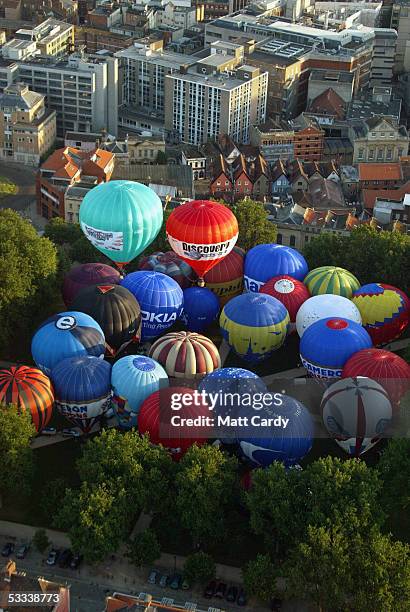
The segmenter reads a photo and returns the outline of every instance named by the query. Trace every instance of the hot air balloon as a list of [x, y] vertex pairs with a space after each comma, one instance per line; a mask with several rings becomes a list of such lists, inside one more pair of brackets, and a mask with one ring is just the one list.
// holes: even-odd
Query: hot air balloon
[[130, 429], [137, 426], [137, 418], [138, 412], [143, 401], [151, 394], [169, 385], [168, 376], [160, 364], [147, 356], [130, 356], [122, 357], [113, 365], [111, 377], [111, 382], [113, 394], [112, 399], [112, 406], [118, 421], [119, 426], [124, 429]]
[[226, 257], [234, 247], [238, 237], [238, 226], [236, 218], [228, 207], [212, 201], [202, 200], [196, 200], [184, 204], [173, 210], [166, 223], [166, 228], [168, 240], [174, 252], [191, 266], [198, 275], [200, 286], [204, 284], [203, 277], [208, 271]]
[[245, 251], [239, 247], [235, 246], [229, 254], [221, 261], [212, 268], [209, 272], [204, 275], [204, 280], [206, 285], [220, 300], [221, 308], [231, 299], [237, 295], [241, 295], [243, 288], [243, 275]]
[[308, 288], [312, 296], [327, 294], [339, 295], [351, 299], [353, 292], [360, 288], [360, 283], [356, 277], [351, 273], [343, 268], [332, 266], [323, 266], [311, 270], [304, 279], [304, 283]]
[[359, 351], [349, 358], [344, 367], [342, 373], [342, 378], [367, 377], [376, 381], [386, 390], [391, 401], [393, 407], [399, 403], [401, 399], [410, 388], [410, 366], [406, 361], [396, 354], [385, 350], [373, 348]]
[[[254, 406], [256, 399], [262, 394], [266, 393], [268, 390], [263, 380], [253, 372], [242, 368], [229, 367], [227, 368], [220, 368], [209, 374], [198, 384], [198, 392], [205, 392], [206, 397], [212, 397], [211, 405], [213, 412], [214, 418], [224, 418], [228, 416], [234, 418], [239, 416], [244, 404], [249, 406], [251, 401]], [[228, 444], [237, 442], [238, 429], [226, 426], [222, 422], [217, 424], [219, 425], [218, 435], [223, 443]]]
[[145, 341], [155, 338], [174, 324], [177, 319], [181, 316], [183, 305], [183, 293], [181, 288], [175, 280], [159, 272], [138, 271], [129, 274], [121, 281], [121, 285], [130, 291], [137, 300], [141, 308], [142, 322], [142, 340]]
[[75, 311], [67, 311], [55, 315], [46, 320], [37, 330], [32, 338], [31, 350], [33, 358], [36, 364], [45, 374], [49, 375], [53, 367], [62, 360], [69, 357], [88, 355], [103, 358], [105, 351], [105, 340], [103, 332], [99, 324], [87, 314]]
[[371, 283], [361, 287], [353, 294], [352, 301], [361, 313], [362, 321], [364, 326], [370, 335], [375, 346], [387, 344], [402, 334], [408, 325], [410, 313], [410, 301], [406, 294], [399, 289], [387, 284], [377, 283]]
[[81, 289], [88, 286], [98, 284], [106, 284], [110, 285], [120, 283], [120, 273], [112, 267], [101, 263], [88, 263], [75, 266], [66, 274], [63, 284], [62, 295], [65, 304], [68, 308]]
[[95, 247], [115, 263], [120, 268], [140, 254], [156, 237], [161, 227], [163, 220], [163, 210], [161, 201], [154, 191], [144, 185], [131, 181], [115, 180], [100, 184], [89, 191], [84, 198], [80, 207], [79, 217], [81, 228], [85, 235]]
[[157, 252], [142, 258], [139, 263], [138, 268], [139, 270], [143, 270], [159, 272], [171, 277], [179, 284], [182, 289], [185, 289], [191, 286], [191, 282], [194, 281], [196, 275], [190, 266], [171, 250], [166, 252]]
[[310, 294], [304, 283], [286, 275], [282, 275], [271, 279], [260, 288], [260, 293], [270, 295], [280, 301], [288, 311], [290, 319], [290, 331], [294, 331], [296, 327], [296, 316], [303, 303], [310, 298]]
[[326, 318], [313, 323], [304, 333], [300, 342], [300, 355], [302, 363], [309, 375], [318, 378], [328, 378], [341, 377], [343, 368], [348, 359], [358, 351], [372, 347], [371, 338], [363, 327], [352, 321], [340, 318]]
[[217, 348], [212, 341], [200, 334], [181, 331], [183, 332], [172, 332], [165, 335], [154, 342], [150, 348], [149, 355], [163, 366], [169, 377], [189, 379], [194, 379], [201, 378], [221, 366], [220, 356]]
[[43, 372], [36, 368], [22, 365], [23, 366], [11, 366], [0, 370], [0, 402], [4, 404], [14, 404], [19, 411], [28, 412], [31, 414], [32, 421], [37, 432], [40, 432], [49, 422], [52, 415], [54, 398], [53, 388], [49, 379]]
[[207, 288], [203, 287], [192, 287], [184, 290], [183, 295], [184, 307], [181, 319], [189, 331], [197, 332], [201, 332], [207, 328], [216, 318], [219, 312], [220, 308], [219, 300], [213, 292]]
[[301, 338], [306, 330], [314, 323], [322, 319], [331, 317], [348, 319], [361, 325], [362, 320], [360, 313], [356, 306], [349, 299], [335, 295], [325, 294], [312, 297], [305, 301], [298, 311], [296, 318], [296, 329]]
[[289, 325], [289, 315], [285, 307], [276, 299], [268, 295], [245, 293], [230, 300], [225, 306], [220, 317], [220, 325], [222, 336], [236, 353], [246, 361], [257, 362], [266, 359], [277, 349], [281, 347], [285, 340]]
[[270, 279], [276, 276], [286, 275], [302, 282], [308, 272], [308, 266], [303, 256], [297, 251], [291, 247], [275, 244], [262, 244], [256, 246], [249, 250], [245, 257], [244, 272], [244, 279], [245, 289], [250, 292], [258, 292], [265, 283]]
[[125, 348], [131, 341], [139, 342], [141, 334], [141, 313], [139, 304], [131, 292], [123, 286], [117, 285], [95, 285], [82, 289], [76, 297], [72, 305], [73, 309], [90, 315], [102, 328], [105, 338], [108, 352], [113, 355]]
[[363, 377], [341, 379], [333, 384], [324, 392], [321, 404], [324, 425], [329, 433], [346, 452], [356, 457], [371, 448], [381, 437], [390, 423], [392, 416], [392, 407], [388, 396], [384, 388], [373, 380]]
[[[262, 410], [256, 411], [251, 408], [245, 410], [251, 424], [250, 435], [239, 439], [239, 445], [242, 453], [254, 466], [267, 467], [275, 461], [281, 461], [288, 467], [296, 464], [310, 451], [313, 442], [314, 428], [313, 419], [305, 406], [294, 398], [286, 395], [281, 395], [282, 405], [265, 406]], [[267, 424], [263, 424], [266, 418]]]
[[57, 409], [63, 416], [76, 425], [85, 433], [89, 432], [105, 412], [110, 408], [111, 400], [111, 365], [106, 361], [90, 356], [78, 356], [65, 359], [57, 364], [52, 370], [50, 375], [55, 391], [55, 405]]
[[[171, 419], [180, 416], [184, 419], [197, 419], [201, 417], [201, 421], [211, 418], [209, 408], [202, 398], [196, 396], [195, 391], [186, 387], [170, 387], [155, 392], [145, 399], [140, 408], [138, 415], [138, 429], [141, 434], [149, 434], [150, 441], [154, 444], [160, 444], [169, 450], [174, 460], [179, 460], [193, 444], [203, 445], [212, 434], [212, 427], [205, 425], [187, 426], [185, 420], [181, 425], [177, 422], [174, 426]], [[192, 405], [188, 406], [184, 404], [183, 408], [176, 413], [172, 408], [172, 398], [183, 396], [190, 399]]]

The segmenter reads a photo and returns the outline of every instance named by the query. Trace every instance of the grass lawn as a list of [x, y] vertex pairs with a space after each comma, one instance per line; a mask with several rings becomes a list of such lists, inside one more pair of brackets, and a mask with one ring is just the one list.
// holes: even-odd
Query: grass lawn
[[11, 195], [16, 195], [18, 191], [18, 187], [12, 182], [8, 179], [4, 177], [0, 176], [0, 198], [5, 197]]

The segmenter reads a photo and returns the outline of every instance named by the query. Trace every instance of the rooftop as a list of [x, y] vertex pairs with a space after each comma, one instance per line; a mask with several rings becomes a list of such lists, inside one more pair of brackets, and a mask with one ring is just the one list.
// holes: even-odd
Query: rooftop
[[4, 93], [0, 95], [0, 108], [6, 108], [6, 107], [24, 111], [29, 110], [36, 106], [40, 101], [44, 99], [43, 95], [36, 92], [30, 91], [28, 87], [22, 83], [15, 83], [5, 88]]
[[112, 179], [119, 179], [132, 180], [146, 184], [165, 185], [176, 186], [183, 195], [187, 194], [187, 197], [193, 197], [193, 175], [191, 166], [185, 165], [139, 165], [135, 164], [130, 166], [119, 166], [115, 168]]
[[402, 180], [402, 171], [400, 163], [359, 163], [358, 166], [359, 179], [362, 181], [375, 181], [398, 180]]

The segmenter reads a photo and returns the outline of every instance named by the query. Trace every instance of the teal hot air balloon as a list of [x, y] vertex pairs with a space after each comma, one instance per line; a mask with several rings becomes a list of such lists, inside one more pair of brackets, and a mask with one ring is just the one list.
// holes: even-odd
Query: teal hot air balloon
[[144, 185], [130, 181], [119, 180], [100, 184], [88, 192], [81, 204], [79, 217], [81, 228], [85, 235], [96, 248], [115, 263], [120, 268], [140, 254], [156, 237], [161, 227], [163, 220], [163, 210], [161, 201], [154, 191]]

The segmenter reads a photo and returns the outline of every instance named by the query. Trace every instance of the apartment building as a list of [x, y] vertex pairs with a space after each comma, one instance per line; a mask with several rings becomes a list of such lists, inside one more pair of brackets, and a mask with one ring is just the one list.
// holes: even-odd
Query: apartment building
[[0, 157], [8, 161], [13, 161], [35, 166], [39, 164], [41, 159], [54, 145], [56, 137], [56, 116], [55, 111], [46, 110], [43, 95], [29, 90], [27, 86], [17, 83], [6, 88], [4, 93], [0, 95]]
[[198, 145], [215, 138], [220, 134], [227, 134], [238, 143], [249, 143], [251, 126], [265, 121], [268, 80], [268, 72], [262, 72], [259, 68], [245, 64], [239, 65], [236, 58], [215, 53], [208, 57], [200, 60], [188, 69], [168, 74], [165, 79], [165, 130], [178, 133], [182, 142]]
[[57, 20], [53, 18], [48, 18], [40, 24], [30, 29], [26, 28], [17, 30], [15, 34], [15, 39], [35, 43], [38, 51], [41, 55], [52, 56], [59, 56], [71, 53], [74, 49], [74, 25]]

